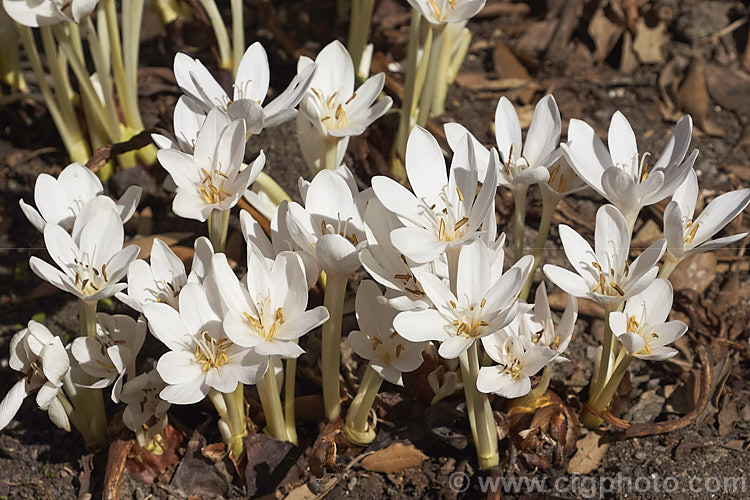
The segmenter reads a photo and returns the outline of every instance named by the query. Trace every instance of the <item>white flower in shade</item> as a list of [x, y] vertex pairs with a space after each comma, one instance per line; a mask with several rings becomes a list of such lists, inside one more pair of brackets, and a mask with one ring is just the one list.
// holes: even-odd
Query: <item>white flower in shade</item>
[[377, 198], [373, 197], [368, 202], [364, 218], [367, 246], [361, 250], [359, 255], [360, 261], [367, 272], [379, 283], [394, 292], [398, 292], [396, 296], [387, 294], [390, 305], [401, 310], [419, 308], [423, 309], [429, 307], [430, 303], [416, 277], [420, 273], [433, 271], [433, 265], [429, 263], [418, 264], [407, 258], [396, 249], [391, 242], [390, 235], [393, 230], [404, 226], [393, 213], [387, 210]]
[[587, 185], [574, 171], [563, 154], [561, 149], [558, 149], [558, 155], [550, 164], [548, 168], [549, 172], [549, 180], [539, 183], [543, 197], [548, 198], [556, 202], [568, 195], [585, 189]]
[[687, 114], [678, 121], [670, 138], [656, 163], [650, 168], [647, 163], [648, 153], [639, 156], [635, 135], [628, 121], [618, 110], [611, 119], [608, 135], [609, 151], [590, 125], [580, 120], [571, 119], [568, 130], [568, 143], [560, 145], [570, 165], [580, 178], [619, 209], [625, 217], [631, 230], [642, 207], [656, 203], [671, 195], [684, 180], [691, 170], [697, 156], [697, 150], [685, 157], [691, 140], [692, 120]]
[[[385, 83], [385, 75], [380, 73], [369, 78], [355, 91], [355, 70], [349, 51], [336, 39], [321, 50], [314, 61], [318, 68], [300, 105], [300, 112], [297, 118], [297, 126], [298, 138], [305, 161], [311, 169], [318, 170], [325, 166], [326, 139], [338, 140], [337, 167], [341, 162], [350, 136], [360, 135], [376, 120], [382, 116], [390, 109], [393, 100], [386, 96], [375, 103]], [[298, 62], [298, 72], [302, 72], [313, 65], [313, 60], [302, 55]]]
[[127, 405], [123, 413], [122, 418], [124, 425], [134, 432], [140, 431], [144, 425], [151, 423], [154, 418], [158, 423], [150, 425], [147, 436], [148, 441], [166, 426], [167, 412], [171, 404], [161, 398], [158, 394], [167, 386], [155, 368], [148, 372], [131, 379], [124, 385], [119, 400]]
[[159, 162], [169, 172], [177, 186], [177, 190], [172, 209], [178, 216], [202, 221], [206, 220], [213, 210], [225, 211], [230, 209], [236, 204], [247, 188], [257, 177], [265, 163], [265, 157], [262, 152], [254, 162], [243, 170], [242, 160], [245, 152], [245, 127], [242, 120], [232, 120], [220, 109], [210, 111], [198, 134], [194, 150], [192, 155], [173, 149], [162, 149], [157, 154]]
[[47, 26], [61, 22], [71, 21], [77, 23], [93, 12], [99, 0], [3, 0], [3, 6], [5, 10], [12, 19], [22, 25], [33, 27]]
[[656, 279], [646, 290], [630, 298], [626, 303], [623, 311], [612, 312], [609, 317], [609, 323], [613, 333], [632, 356], [643, 359], [662, 360], [673, 357], [677, 354], [677, 350], [667, 346], [685, 334], [688, 328], [686, 324], [681, 321], [667, 321], [672, 306], [673, 296], [672, 286], [667, 279]]
[[447, 23], [454, 23], [464, 21], [471, 18], [484, 8], [486, 0], [408, 0], [409, 4], [420, 12], [430, 24], [441, 25]]
[[523, 396], [529, 393], [531, 386], [530, 377], [538, 372], [558, 355], [557, 351], [545, 346], [534, 344], [527, 336], [499, 333], [482, 338], [485, 351], [497, 365], [480, 368], [477, 380], [477, 389], [483, 393], [494, 393], [509, 399]]
[[228, 310], [223, 322], [228, 339], [240, 346], [253, 349], [258, 354], [267, 356], [276, 355], [288, 358], [296, 358], [305, 351], [295, 341], [330, 318], [327, 310], [323, 305], [307, 311], [308, 289], [302, 260], [294, 252], [281, 252], [271, 264], [258, 252], [251, 252], [248, 258], [248, 273], [243, 287], [231, 269], [224, 254], [216, 254], [213, 258], [213, 270], [219, 292]]
[[573, 295], [568, 295], [566, 306], [562, 316], [557, 326], [555, 326], [547, 296], [545, 283], [542, 281], [536, 289], [534, 306], [532, 310], [523, 316], [527, 326], [531, 341], [538, 345], [548, 347], [561, 355], [566, 351], [571, 340], [578, 313], [577, 299]]
[[145, 320], [141, 317], [138, 321], [126, 315], [110, 315], [103, 313], [96, 313], [96, 338], [86, 337], [77, 337], [71, 344], [71, 354], [85, 373], [97, 379], [94, 383], [86, 386], [99, 389], [113, 385], [111, 397], [115, 403], [119, 402], [120, 395], [124, 381], [126, 375], [133, 376], [135, 372], [135, 359], [145, 340], [147, 327]]
[[468, 135], [464, 137], [463, 144], [453, 155], [449, 177], [440, 146], [431, 134], [421, 127], [415, 126], [408, 139], [406, 151], [406, 172], [414, 194], [392, 179], [381, 176], [372, 178], [372, 188], [379, 201], [399, 218], [406, 227], [394, 229], [391, 234], [391, 242], [402, 254], [418, 263], [431, 262], [450, 249], [454, 249], [470, 242], [478, 236], [478, 229], [493, 208], [496, 188], [497, 153], [490, 155], [491, 166], [487, 168], [482, 186], [478, 193], [477, 161]]
[[453, 294], [442, 280], [431, 274], [423, 273], [418, 277], [427, 296], [437, 309], [401, 312], [394, 320], [394, 327], [401, 336], [415, 342], [431, 340], [442, 341], [438, 352], [443, 358], [452, 359], [457, 357], [472, 345], [474, 341], [501, 329], [512, 321], [517, 311], [517, 297], [528, 275], [533, 260], [533, 256], [525, 256], [495, 281], [488, 271], [491, 266], [491, 253], [481, 240], [476, 240], [461, 249], [458, 261], [457, 278], [457, 295]]
[[697, 218], [693, 219], [698, 195], [698, 183], [696, 174], [693, 170], [672, 196], [672, 200], [667, 206], [664, 213], [664, 235], [667, 241], [667, 250], [675, 259], [682, 259], [696, 253], [707, 251], [733, 244], [745, 237], [748, 233], [742, 233], [712, 240], [710, 239], [720, 231], [750, 204], [750, 189], [743, 189], [730, 192], [720, 195], [710, 202]]
[[47, 411], [53, 423], [59, 427], [69, 431], [70, 427], [67, 413], [57, 396], [63, 384], [63, 378], [68, 371], [70, 366], [68, 355], [59, 337], [54, 336], [45, 326], [31, 320], [26, 328], [16, 333], [10, 340], [10, 352], [9, 365], [12, 369], [23, 373], [24, 377], [15, 384], [0, 403], [0, 429], [6, 427], [16, 414], [26, 396], [37, 391], [36, 402], [40, 408]]
[[[103, 187], [98, 177], [89, 168], [77, 163], [72, 163], [62, 170], [57, 178], [45, 173], [39, 175], [36, 180], [34, 190], [34, 201], [37, 209], [19, 199], [19, 204], [25, 216], [39, 231], [43, 231], [46, 223], [57, 224], [69, 231], [73, 228], [76, 218], [86, 205], [103, 193]], [[116, 203], [117, 210], [123, 222], [127, 222], [132, 216], [139, 202], [142, 190], [137, 186], [130, 186]]]
[[301, 193], [305, 204], [304, 208], [296, 202], [289, 203], [287, 207], [286, 226], [293, 241], [302, 251], [315, 258], [322, 269], [331, 274], [351, 275], [360, 265], [357, 253], [367, 244], [364, 231], [362, 217], [367, 200], [372, 195], [369, 190], [358, 192], [356, 185], [349, 182], [351, 174], [347, 168], [342, 166], [335, 171], [324, 169], [317, 173], [309, 185], [300, 182]]
[[242, 119], [245, 125], [244, 134], [258, 134], [265, 128], [278, 125], [293, 118], [297, 112], [295, 108], [304, 95], [315, 72], [315, 65], [301, 68], [288, 87], [271, 102], [263, 106], [269, 87], [270, 72], [266, 51], [260, 43], [256, 42], [247, 49], [239, 64], [231, 98], [200, 61], [180, 52], [175, 56], [174, 65], [175, 79], [182, 90], [193, 102], [189, 104], [192, 109], [199, 108], [206, 114], [216, 107], [226, 111], [232, 119]]
[[399, 311], [390, 306], [386, 298], [382, 296], [378, 287], [373, 281], [366, 280], [360, 283], [355, 300], [355, 308], [360, 331], [354, 330], [348, 335], [348, 340], [355, 353], [365, 359], [369, 360], [372, 367], [382, 378], [396, 385], [403, 385], [402, 373], [416, 370], [423, 362], [422, 354], [428, 342], [412, 342], [402, 337], [394, 330], [393, 321]]
[[167, 304], [157, 303], [146, 304], [143, 309], [151, 330], [155, 337], [171, 349], [158, 360], [157, 367], [159, 374], [167, 385], [160, 393], [161, 398], [173, 404], [191, 404], [201, 401], [212, 388], [222, 393], [229, 393], [235, 390], [238, 383], [255, 384], [264, 374], [268, 365], [268, 358], [233, 343], [225, 334], [219, 314], [221, 307], [217, 304], [218, 298], [207, 293], [203, 286], [196, 283], [188, 283], [179, 295], [179, 312]]
[[117, 298], [138, 312], [142, 312], [143, 305], [156, 302], [168, 304], [174, 308], [178, 308], [178, 298], [180, 290], [189, 282], [195, 282], [202, 283], [207, 272], [206, 267], [210, 270], [210, 260], [213, 255], [213, 248], [209, 240], [204, 237], [198, 237], [194, 245], [195, 249], [191, 274], [188, 276], [182, 261], [167, 244], [156, 237], [153, 241], [150, 256], [150, 264], [141, 259], [131, 262], [128, 268], [127, 279], [127, 294], [121, 291], [116, 294]]
[[174, 137], [154, 133], [151, 137], [159, 149], [175, 149], [190, 154], [193, 152], [197, 138], [198, 133], [206, 118], [203, 108], [194, 100], [186, 96], [181, 96], [175, 105], [173, 119]]
[[317, 281], [320, 274], [319, 266], [315, 258], [300, 249], [294, 242], [289, 234], [286, 224], [287, 202], [285, 201], [276, 207], [270, 220], [271, 239], [270, 240], [259, 223], [255, 220], [251, 214], [244, 210], [240, 212], [240, 221], [241, 231], [247, 244], [247, 254], [248, 260], [252, 252], [258, 252], [266, 258], [270, 267], [278, 254], [284, 251], [291, 251], [297, 254], [303, 261], [308, 289], [312, 288]]
[[55, 224], [47, 224], [44, 229], [44, 239], [47, 250], [59, 269], [35, 256], [31, 257], [29, 264], [35, 274], [60, 289], [68, 292], [85, 301], [97, 301], [111, 296], [128, 286], [120, 281], [125, 275], [130, 262], [136, 259], [139, 252], [138, 246], [134, 245], [123, 248], [124, 232], [122, 222], [117, 212], [108, 208], [89, 217], [79, 217], [74, 226], [72, 236], [63, 228]]
[[576, 271], [575, 273], [554, 265], [545, 265], [543, 270], [547, 278], [569, 294], [579, 298], [587, 298], [602, 304], [618, 305], [628, 298], [643, 291], [657, 276], [658, 270], [655, 266], [663, 254], [666, 246], [666, 241], [662, 238], [656, 241], [647, 248], [634, 260], [632, 265], [629, 264], [630, 233], [624, 216], [613, 205], [604, 205], [597, 211], [595, 233], [595, 252], [587, 241], [568, 225], [559, 225], [560, 236], [567, 258]]

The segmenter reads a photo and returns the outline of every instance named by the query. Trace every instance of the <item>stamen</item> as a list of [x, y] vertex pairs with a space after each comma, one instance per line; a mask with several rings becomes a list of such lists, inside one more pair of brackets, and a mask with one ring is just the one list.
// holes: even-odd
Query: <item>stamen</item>
[[617, 284], [613, 282], [610, 282], [610, 286], [621, 296], [624, 296], [625, 294], [621, 287]]
[[461, 191], [457, 186], [456, 189], [460, 202], [464, 202], [464, 198]]
[[464, 225], [468, 222], [469, 218], [465, 216], [457, 222], [454, 227], [454, 232], [456, 232]]
[[443, 241], [445, 238], [445, 220], [441, 218], [440, 222], [439, 231], [439, 240]]
[[355, 93], [353, 93], [351, 97], [346, 101], [345, 102], [344, 104], [347, 105], [355, 98], [357, 94], [356, 95], [356, 91]]

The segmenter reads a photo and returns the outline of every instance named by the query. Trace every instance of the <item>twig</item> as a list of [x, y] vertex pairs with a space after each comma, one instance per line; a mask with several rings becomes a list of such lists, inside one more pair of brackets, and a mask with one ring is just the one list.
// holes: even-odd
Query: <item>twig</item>
[[90, 158], [86, 165], [91, 171], [96, 172], [106, 164], [109, 160], [118, 155], [131, 151], [140, 149], [152, 143], [151, 136], [153, 130], [144, 130], [127, 141], [103, 146], [97, 149]]

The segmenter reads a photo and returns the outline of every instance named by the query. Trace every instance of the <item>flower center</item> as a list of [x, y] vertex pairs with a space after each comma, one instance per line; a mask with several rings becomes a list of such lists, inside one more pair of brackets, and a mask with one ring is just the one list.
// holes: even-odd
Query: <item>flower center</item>
[[224, 181], [229, 177], [218, 168], [210, 172], [204, 168], [200, 168], [204, 176], [198, 188], [201, 196], [207, 204], [216, 204], [231, 196], [229, 192], [224, 189]]
[[372, 349], [379, 357], [383, 363], [388, 364], [399, 358], [405, 349], [402, 343], [396, 343], [394, 346], [394, 341], [398, 335], [396, 331], [392, 331], [389, 337], [389, 341], [387, 346], [378, 336], [370, 336], [370, 340], [372, 341]]
[[154, 282], [157, 290], [153, 292], [156, 298], [156, 301], [160, 303], [165, 303], [178, 310], [178, 298], [181, 287], [178, 286], [167, 280], [159, 280]]
[[456, 0], [441, 0], [441, 6], [438, 6], [434, 0], [428, 0], [430, 5], [434, 12], [437, 19], [440, 20], [442, 19], [442, 14], [445, 9], [447, 3], [451, 10], [455, 10], [456, 6]]
[[209, 369], [218, 368], [224, 365], [229, 361], [225, 351], [230, 348], [233, 344], [230, 340], [226, 338], [216, 339], [212, 337], [205, 331], [200, 331], [200, 338], [196, 341], [195, 352], [196, 361], [200, 364], [203, 372], [207, 372]]
[[346, 108], [356, 96], [356, 92], [354, 93], [344, 101], [338, 90], [329, 96], [323, 95], [319, 89], [311, 88], [312, 93], [315, 95], [321, 118], [320, 120], [326, 130], [336, 130], [346, 126], [348, 124]]
[[[618, 296], [623, 297], [625, 293], [621, 286], [616, 282], [618, 281], [614, 269], [610, 266], [608, 278], [598, 262], [592, 261], [591, 264], [598, 272], [599, 277], [598, 281], [592, 290], [593, 293], [600, 293], [609, 296]], [[629, 264], [626, 260], [625, 265], [624, 277], [627, 277], [629, 273]]]
[[457, 319], [453, 320], [452, 326], [456, 327], [455, 335], [470, 338], [476, 338], [481, 336], [483, 327], [490, 326], [487, 322], [481, 319], [482, 311], [486, 304], [486, 300], [484, 297], [481, 301], [478, 309], [473, 305], [465, 306], [457, 304], [452, 299], [449, 303]]
[[405, 268], [405, 272], [400, 274], [395, 274], [394, 279], [403, 281], [403, 287], [407, 292], [420, 297], [424, 297], [426, 295], [418, 281], [417, 281], [408, 264], [404, 255], [400, 254], [400, 259]]
[[80, 259], [74, 257], [74, 271], [75, 269], [74, 286], [84, 294], [90, 296], [95, 294], [108, 284], [109, 280], [106, 271], [106, 264], [102, 264], [100, 269], [94, 266], [90, 261], [94, 260], [85, 253]]
[[269, 342], [273, 340], [278, 329], [285, 321], [282, 308], [278, 307], [275, 311], [271, 312], [270, 302], [270, 298], [266, 297], [262, 303], [258, 303], [256, 307], [259, 312], [259, 317], [255, 317], [246, 312], [242, 312], [246, 321], [253, 329], [257, 335]]
[[686, 232], [689, 228], [689, 231], [684, 238], [684, 243], [692, 243], [694, 239], [698, 229], [701, 223], [693, 224], [693, 221], [689, 221], [685, 224], [685, 228]]
[[[575, 177], [575, 173], [569, 166], [565, 167], [566, 172], [560, 172], [561, 168], [561, 164], [559, 163], [551, 170], [548, 185], [553, 188], [560, 193], [564, 192], [568, 182]], [[558, 173], [560, 174], [558, 178]]]
[[428, 205], [425, 199], [420, 199], [422, 211], [430, 218], [433, 225], [433, 229], [437, 234], [438, 240], [448, 242], [458, 240], [466, 236], [468, 228], [464, 227], [469, 220], [468, 216], [466, 216], [465, 200], [460, 188], [456, 187], [456, 192], [460, 203], [452, 204], [448, 196], [447, 185], [442, 188], [440, 195], [440, 201], [443, 208], [438, 210], [436, 203]]
[[37, 389], [43, 385], [46, 379], [42, 370], [42, 359], [40, 358], [31, 362], [27, 371], [25, 385], [27, 393]]
[[337, 214], [337, 222], [335, 228], [333, 224], [329, 224], [325, 219], [321, 220], [321, 235], [332, 234], [337, 234], [348, 240], [352, 245], [357, 246], [358, 244], [358, 238], [354, 232], [348, 233], [349, 226], [349, 222], [352, 218], [350, 217], [342, 221], [339, 214]]
[[643, 311], [641, 317], [641, 322], [637, 321], [635, 315], [629, 316], [626, 328], [628, 332], [636, 333], [642, 337], [644, 341], [644, 347], [639, 352], [645, 351], [649, 355], [653, 353], [649, 345], [649, 341], [660, 337], [657, 333], [646, 334], [643, 330], [643, 325], [645, 325], [645, 320], [646, 308], [644, 303]]

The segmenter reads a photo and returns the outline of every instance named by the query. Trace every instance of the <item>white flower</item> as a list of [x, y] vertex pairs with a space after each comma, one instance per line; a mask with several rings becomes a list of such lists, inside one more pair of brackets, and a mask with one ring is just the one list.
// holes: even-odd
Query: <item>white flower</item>
[[198, 134], [193, 155], [172, 149], [161, 149], [157, 155], [160, 163], [170, 174], [177, 186], [177, 192], [173, 204], [173, 210], [178, 216], [202, 221], [206, 220], [213, 210], [225, 211], [231, 209], [258, 175], [265, 163], [265, 157], [262, 151], [254, 162], [242, 171], [242, 161], [245, 150], [245, 129], [244, 122], [240, 120], [232, 120], [220, 109], [210, 111]]
[[720, 231], [750, 204], [750, 189], [743, 189], [722, 194], [710, 202], [697, 218], [693, 219], [698, 193], [698, 183], [696, 173], [692, 170], [681, 186], [677, 188], [664, 212], [664, 235], [667, 241], [668, 252], [677, 259], [681, 259], [697, 253], [711, 250], [733, 244], [745, 237], [748, 233], [742, 233], [713, 240], [709, 240]]
[[441, 25], [445, 23], [454, 23], [468, 20], [484, 8], [486, 0], [408, 0], [409, 4], [420, 12], [430, 24]]
[[561, 355], [566, 351], [571, 340], [578, 313], [577, 301], [574, 296], [569, 295], [564, 312], [557, 326], [555, 328], [547, 296], [545, 283], [542, 281], [537, 288], [533, 308], [530, 312], [522, 317], [527, 321], [530, 338], [534, 344], [548, 347]]
[[294, 252], [281, 252], [271, 264], [258, 252], [251, 252], [248, 258], [248, 271], [244, 288], [229, 266], [225, 254], [216, 254], [213, 258], [213, 270], [219, 292], [228, 310], [222, 322], [229, 340], [242, 347], [253, 348], [256, 353], [266, 356], [276, 355], [288, 358], [296, 358], [305, 351], [295, 342], [303, 335], [327, 321], [330, 315], [323, 305], [307, 311], [308, 289], [302, 260]]
[[210, 260], [213, 255], [213, 249], [209, 239], [201, 237], [195, 240], [195, 250], [190, 278], [187, 275], [183, 262], [172, 250], [169, 246], [156, 237], [153, 241], [150, 256], [150, 263], [140, 259], [134, 261], [128, 266], [127, 281], [127, 294], [119, 291], [116, 295], [117, 298], [138, 312], [142, 312], [143, 304], [159, 302], [165, 303], [177, 309], [179, 292], [189, 281], [202, 283], [206, 273], [205, 267], [210, 268]]
[[96, 301], [109, 297], [128, 286], [120, 281], [124, 276], [131, 261], [136, 260], [139, 250], [137, 246], [133, 245], [123, 248], [124, 231], [121, 219], [115, 210], [106, 209], [85, 217], [78, 217], [73, 228], [73, 236], [60, 226], [53, 224], [47, 224], [44, 229], [44, 239], [47, 250], [59, 269], [35, 256], [31, 257], [29, 264], [35, 274], [60, 289], [73, 294], [83, 301]]
[[390, 235], [393, 230], [404, 226], [393, 213], [389, 212], [377, 198], [373, 197], [368, 202], [364, 217], [365, 229], [368, 245], [360, 251], [359, 258], [364, 268], [377, 282], [391, 290], [400, 293], [395, 297], [389, 294], [388, 299], [392, 306], [402, 310], [417, 308], [427, 308], [430, 303], [416, 277], [417, 274], [434, 271], [433, 265], [429, 263], [418, 264], [404, 256], [391, 243]]
[[570, 121], [568, 132], [568, 143], [560, 146], [573, 169], [585, 182], [619, 209], [625, 217], [631, 230], [642, 207], [656, 203], [671, 195], [690, 172], [697, 156], [697, 149], [685, 158], [691, 140], [692, 120], [687, 114], [678, 121], [671, 136], [658, 161], [650, 168], [647, 163], [648, 152], [639, 157], [635, 135], [628, 121], [618, 110], [612, 117], [608, 133], [609, 151], [593, 129], [583, 121], [574, 119]]
[[418, 263], [431, 262], [448, 250], [460, 247], [478, 236], [478, 229], [494, 206], [494, 196], [496, 188], [497, 153], [490, 155], [491, 160], [481, 188], [477, 195], [477, 162], [468, 135], [464, 137], [463, 146], [454, 153], [449, 177], [446, 173], [445, 161], [439, 145], [433, 136], [420, 126], [415, 126], [408, 139], [406, 151], [406, 172], [414, 194], [392, 179], [381, 176], [372, 178], [372, 188], [379, 201], [399, 218], [406, 227], [394, 229], [391, 234], [392, 245], [407, 257]]
[[235, 390], [238, 383], [255, 384], [264, 374], [268, 365], [267, 357], [259, 355], [252, 350], [237, 345], [227, 338], [222, 327], [222, 322], [217, 311], [221, 310], [217, 303], [219, 299], [208, 294], [202, 286], [196, 283], [188, 283], [179, 295], [179, 312], [167, 304], [157, 303], [146, 304], [143, 308], [151, 330], [155, 337], [171, 349], [159, 359], [157, 366], [159, 374], [167, 385], [160, 393], [161, 398], [173, 404], [191, 404], [201, 401], [212, 388], [222, 393], [229, 393]]
[[401, 336], [415, 342], [433, 340], [442, 341], [438, 354], [452, 360], [469, 348], [476, 339], [489, 335], [508, 325], [516, 315], [517, 297], [530, 270], [533, 257], [526, 256], [495, 280], [488, 271], [491, 266], [491, 253], [480, 239], [462, 247], [459, 257], [457, 273], [457, 295], [453, 294], [442, 280], [431, 274], [424, 273], [418, 276], [423, 289], [436, 308], [427, 310], [402, 312], [394, 319], [394, 327]]
[[[147, 373], [143, 373], [128, 381], [124, 386], [119, 399], [127, 405], [123, 412], [122, 419], [126, 427], [135, 432], [139, 431], [153, 418], [166, 424], [167, 411], [171, 404], [159, 397], [159, 393], [166, 387], [166, 383], [161, 379], [157, 370], [153, 369]], [[159, 431], [161, 426], [157, 424], [149, 428], [147, 439], [151, 439]]]
[[25, 397], [37, 390], [36, 403], [40, 408], [47, 411], [53, 423], [59, 427], [69, 431], [70, 427], [67, 414], [62, 404], [57, 397], [63, 383], [63, 378], [68, 371], [70, 366], [68, 355], [59, 337], [54, 336], [45, 326], [31, 320], [26, 328], [16, 333], [10, 340], [10, 352], [9, 365], [12, 369], [23, 373], [24, 377], [13, 386], [0, 404], [0, 430], [8, 425], [19, 409]]
[[390, 306], [386, 298], [382, 296], [378, 287], [373, 281], [367, 280], [360, 283], [355, 300], [355, 308], [360, 331], [354, 330], [348, 335], [348, 340], [355, 353], [365, 359], [369, 360], [372, 367], [382, 378], [394, 384], [403, 386], [402, 373], [416, 370], [423, 363], [422, 353], [427, 346], [428, 342], [412, 342], [398, 335], [393, 326], [393, 320], [399, 311]]
[[152, 139], [159, 149], [175, 149], [190, 154], [193, 152], [197, 138], [198, 133], [206, 118], [203, 108], [194, 99], [183, 95], [178, 100], [174, 108], [173, 125], [175, 136], [174, 138], [160, 134], [152, 134]]
[[96, 338], [86, 337], [77, 337], [71, 344], [71, 354], [85, 373], [97, 379], [94, 383], [86, 386], [99, 389], [113, 385], [111, 397], [115, 403], [119, 402], [120, 395], [126, 374], [130, 377], [134, 375], [136, 357], [142, 346], [145, 339], [147, 326], [145, 321], [142, 317], [137, 321], [126, 315], [110, 315], [103, 313], [96, 313]]
[[477, 389], [483, 393], [494, 393], [507, 398], [515, 398], [527, 395], [531, 388], [530, 378], [558, 355], [556, 351], [544, 346], [534, 344], [528, 337], [501, 333], [482, 338], [485, 351], [498, 365], [480, 368], [477, 380]]
[[550, 280], [567, 293], [576, 297], [590, 299], [603, 304], [618, 305], [628, 298], [643, 291], [656, 277], [659, 269], [655, 266], [664, 252], [667, 242], [662, 238], [656, 241], [646, 249], [634, 260], [632, 265], [628, 264], [630, 241], [630, 234], [624, 216], [613, 205], [604, 205], [597, 211], [595, 233], [595, 252], [587, 241], [568, 225], [559, 225], [559, 232], [567, 258], [578, 274], [554, 265], [545, 265], [543, 271]]
[[672, 286], [667, 279], [656, 279], [648, 288], [639, 294], [632, 297], [627, 301], [622, 312], [617, 311], [610, 313], [609, 322], [612, 331], [627, 350], [630, 355], [641, 359], [662, 360], [672, 357], [677, 354], [677, 350], [666, 346], [685, 334], [688, 328], [686, 324], [680, 321], [667, 321], [672, 306], [673, 296]]
[[20, 24], [31, 27], [47, 26], [65, 21], [71, 21], [77, 23], [93, 12], [99, 0], [3, 0], [3, 7], [11, 18]]
[[[103, 193], [103, 187], [98, 177], [89, 168], [77, 163], [72, 163], [62, 170], [57, 179], [50, 175], [43, 173], [38, 176], [35, 183], [34, 196], [35, 208], [27, 204], [21, 199], [19, 204], [25, 216], [39, 231], [43, 231], [46, 223], [57, 224], [69, 231], [73, 228], [76, 218], [86, 205]], [[132, 216], [139, 202], [142, 190], [137, 186], [130, 186], [116, 203], [117, 210], [123, 222], [127, 222]]]
[[[392, 101], [391, 97], [385, 97], [374, 104], [383, 88], [385, 81], [385, 76], [382, 72], [369, 78], [355, 91], [355, 70], [349, 51], [338, 41], [334, 40], [320, 51], [314, 62], [319, 67], [300, 105], [300, 112], [297, 118], [297, 132], [302, 152], [306, 162], [311, 169], [318, 170], [325, 166], [326, 138], [342, 139], [337, 144], [338, 149], [336, 167], [341, 163], [350, 136], [360, 135], [376, 120], [382, 116], [391, 108]], [[298, 62], [298, 71], [301, 72], [313, 65], [313, 61], [303, 55]]]
[[201, 108], [207, 114], [214, 108], [220, 108], [226, 112], [234, 119], [242, 119], [245, 125], [244, 134], [258, 134], [265, 128], [278, 125], [293, 118], [296, 114], [295, 107], [303, 97], [315, 72], [315, 65], [301, 68], [288, 87], [271, 102], [263, 106], [269, 87], [270, 72], [266, 51], [260, 43], [256, 42], [247, 49], [237, 69], [237, 74], [233, 89], [233, 95], [231, 99], [201, 62], [182, 53], [176, 54], [174, 62], [174, 73], [178, 84], [185, 94], [195, 101], [189, 106]]
[[349, 182], [352, 173], [343, 165], [335, 171], [324, 169], [317, 173], [310, 184], [300, 183], [300, 188], [305, 204], [304, 208], [296, 202], [289, 203], [287, 207], [286, 225], [290, 235], [296, 245], [309, 255], [313, 256], [325, 272], [348, 276], [360, 266], [358, 252], [367, 244], [363, 228], [362, 215], [366, 202], [371, 194], [369, 190], [358, 192], [356, 185]]

